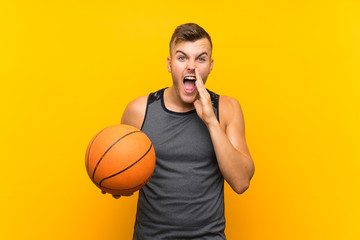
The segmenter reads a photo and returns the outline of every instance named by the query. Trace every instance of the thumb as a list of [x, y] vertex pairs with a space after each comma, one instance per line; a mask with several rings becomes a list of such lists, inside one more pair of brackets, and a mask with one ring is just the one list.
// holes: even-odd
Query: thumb
[[200, 99], [196, 99], [193, 104], [194, 104], [195, 108], [198, 108], [196, 107], [201, 105]]

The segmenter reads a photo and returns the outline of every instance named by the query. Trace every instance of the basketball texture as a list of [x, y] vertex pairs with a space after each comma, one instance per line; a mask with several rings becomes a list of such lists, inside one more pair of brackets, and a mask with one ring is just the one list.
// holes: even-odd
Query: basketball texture
[[87, 173], [95, 185], [105, 192], [117, 195], [128, 195], [142, 188], [150, 179], [155, 167], [155, 152], [152, 144], [148, 137], [143, 132], [136, 128], [128, 125], [121, 124], [107, 127], [94, 136], [87, 147], [85, 161]]

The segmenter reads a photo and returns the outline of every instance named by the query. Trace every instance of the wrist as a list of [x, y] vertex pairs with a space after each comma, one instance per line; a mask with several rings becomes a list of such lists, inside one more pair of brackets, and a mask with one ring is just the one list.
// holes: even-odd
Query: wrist
[[205, 123], [209, 130], [215, 128], [220, 127], [220, 125], [217, 119], [216, 118], [215, 116], [212, 120], [208, 121]]

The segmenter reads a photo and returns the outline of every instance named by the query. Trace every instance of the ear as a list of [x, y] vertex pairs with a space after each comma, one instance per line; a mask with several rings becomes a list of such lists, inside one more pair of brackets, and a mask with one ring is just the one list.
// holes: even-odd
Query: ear
[[211, 72], [213, 68], [214, 61], [215, 60], [211, 59], [210, 68], [210, 72]]
[[170, 74], [172, 72], [171, 67], [171, 57], [169, 57], [171, 56], [167, 57], [167, 69]]

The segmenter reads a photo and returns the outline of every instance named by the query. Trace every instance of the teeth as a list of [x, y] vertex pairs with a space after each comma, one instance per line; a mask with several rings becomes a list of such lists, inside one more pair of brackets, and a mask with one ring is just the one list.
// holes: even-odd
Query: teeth
[[197, 78], [193, 77], [188, 76], [188, 77], [183, 78], [186, 80], [197, 80], [195, 79]]

